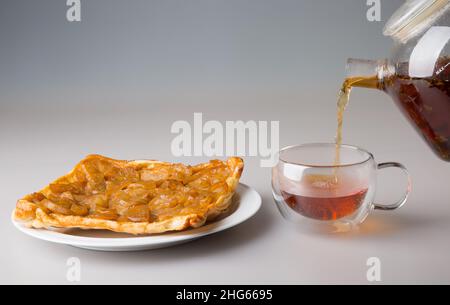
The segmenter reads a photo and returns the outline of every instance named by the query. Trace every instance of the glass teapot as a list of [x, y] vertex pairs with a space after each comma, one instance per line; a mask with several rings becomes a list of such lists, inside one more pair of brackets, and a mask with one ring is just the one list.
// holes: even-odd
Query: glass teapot
[[361, 87], [379, 89], [390, 95], [401, 110], [432, 149], [441, 159], [450, 162], [450, 43], [450, 0], [407, 0], [405, 4], [394, 14], [385, 26], [384, 34], [393, 38], [395, 43], [390, 59], [377, 61], [354, 59], [349, 59], [347, 65], [347, 77], [361, 80], [353, 83], [352, 87]]

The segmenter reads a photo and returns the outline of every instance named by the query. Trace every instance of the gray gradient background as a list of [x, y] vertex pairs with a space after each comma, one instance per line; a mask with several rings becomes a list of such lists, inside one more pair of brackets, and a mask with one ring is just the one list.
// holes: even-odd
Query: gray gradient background
[[[279, 120], [281, 125], [281, 145], [334, 140], [336, 92], [344, 76], [344, 64], [347, 57], [380, 58], [388, 55], [391, 41], [380, 34], [384, 23], [371, 23], [366, 20], [366, 1], [358, 0], [178, 0], [140, 1], [82, 0], [82, 23], [68, 23], [65, 18], [65, 0], [2, 0], [0, 7], [0, 119], [1, 159], [0, 182], [2, 189], [1, 220], [0, 283], [66, 283], [66, 259], [75, 255], [82, 261], [82, 283], [156, 283], [160, 284], [233, 283], [366, 283], [366, 259], [375, 255], [382, 260], [382, 283], [450, 283], [450, 242], [450, 209], [449, 166], [436, 158], [422, 142], [388, 97], [381, 92], [356, 90], [346, 116], [344, 141], [373, 151], [378, 161], [399, 160], [409, 167], [414, 180], [413, 193], [407, 207], [394, 213], [377, 212], [364, 224], [359, 233], [342, 236], [319, 236], [302, 233], [283, 221], [270, 197], [270, 170], [260, 168], [258, 158], [248, 158], [243, 182], [255, 187], [263, 197], [263, 208], [253, 219], [228, 231], [174, 248], [138, 253], [98, 253], [49, 244], [26, 237], [12, 227], [9, 218], [16, 200], [66, 172], [87, 153], [98, 153], [123, 159], [152, 158], [170, 161], [197, 162], [203, 158], [173, 158], [170, 153], [171, 125], [175, 120], [192, 120], [194, 111], [204, 112], [205, 120]], [[396, 172], [385, 171], [380, 177], [379, 201], [392, 200], [401, 195], [402, 179]], [[382, 0], [382, 17], [384, 22], [403, 1]]]

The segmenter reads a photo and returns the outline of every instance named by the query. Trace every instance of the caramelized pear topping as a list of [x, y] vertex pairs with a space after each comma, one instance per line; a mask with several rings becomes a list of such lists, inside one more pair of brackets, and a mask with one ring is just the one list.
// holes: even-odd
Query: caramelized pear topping
[[91, 156], [82, 161], [71, 174], [56, 181], [43, 191], [29, 196], [29, 200], [35, 203], [44, 210], [63, 215], [71, 215], [123, 222], [146, 222], [159, 221], [170, 218], [176, 215], [187, 215], [207, 211], [210, 205], [221, 196], [229, 191], [226, 181], [230, 174], [227, 164], [221, 161], [211, 161], [210, 163], [192, 167], [180, 164], [154, 163], [149, 166], [136, 163], [129, 163], [112, 160], [97, 156]]

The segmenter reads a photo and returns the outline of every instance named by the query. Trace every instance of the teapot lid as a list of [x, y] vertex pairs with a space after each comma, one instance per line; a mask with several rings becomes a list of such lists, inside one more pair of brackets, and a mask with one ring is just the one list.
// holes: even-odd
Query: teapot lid
[[418, 34], [431, 25], [450, 8], [450, 0], [406, 0], [403, 6], [398, 9], [386, 24], [383, 33], [386, 36], [390, 36], [399, 41], [405, 43], [410, 39]]

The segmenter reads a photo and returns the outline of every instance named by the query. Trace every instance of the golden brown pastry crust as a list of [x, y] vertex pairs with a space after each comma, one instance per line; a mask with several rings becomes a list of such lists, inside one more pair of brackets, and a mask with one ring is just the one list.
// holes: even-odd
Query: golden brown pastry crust
[[[226, 161], [230, 174], [226, 180], [228, 187], [228, 191], [220, 195], [215, 202], [211, 203], [205, 212], [186, 215], [175, 215], [171, 218], [153, 222], [123, 222], [79, 216], [70, 216], [54, 213], [49, 211], [45, 211], [32, 201], [33, 194], [28, 195], [18, 201], [14, 213], [14, 219], [29, 227], [38, 228], [70, 228], [93, 229], [99, 229], [132, 234], [152, 234], [161, 233], [169, 231], [179, 231], [191, 228], [196, 228], [204, 225], [206, 221], [213, 219], [226, 211], [230, 206], [232, 197], [238, 185], [244, 166], [242, 158], [233, 157]], [[70, 173], [56, 180], [54, 183], [64, 180], [75, 172], [82, 163], [90, 158], [99, 158], [111, 162], [116, 163], [120, 166], [124, 165], [149, 168], [159, 165], [172, 165], [169, 163], [157, 161], [140, 160], [128, 161], [116, 160], [97, 155], [91, 155], [78, 164]], [[204, 163], [196, 166], [197, 169], [207, 168], [212, 165], [209, 163]], [[41, 192], [48, 191], [50, 186], [46, 186]]]

